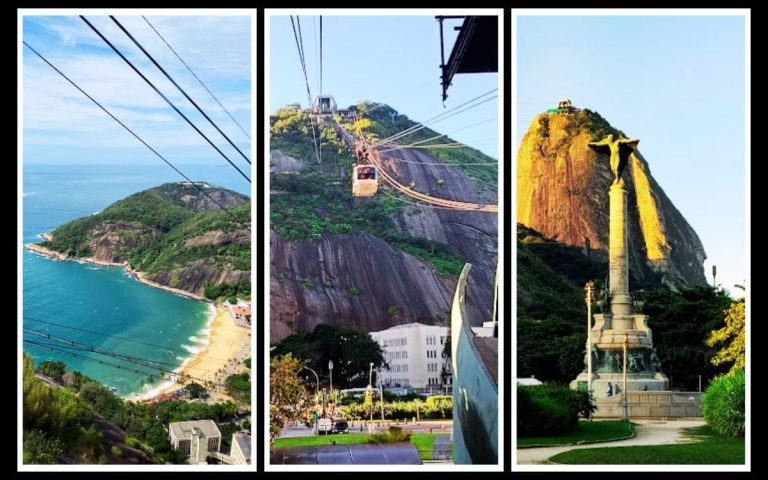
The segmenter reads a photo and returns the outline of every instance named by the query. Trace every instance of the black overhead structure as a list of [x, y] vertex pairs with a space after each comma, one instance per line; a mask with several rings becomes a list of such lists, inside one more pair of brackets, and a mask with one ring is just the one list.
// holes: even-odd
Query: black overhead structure
[[[441, 68], [442, 97], [444, 102], [447, 98], [447, 90], [450, 85], [455, 74], [470, 73], [485, 73], [498, 71], [498, 16], [437, 16], [436, 18], [440, 24]], [[450, 55], [447, 64], [445, 60], [443, 25], [445, 19], [463, 19], [462, 25], [454, 27], [459, 33]]]

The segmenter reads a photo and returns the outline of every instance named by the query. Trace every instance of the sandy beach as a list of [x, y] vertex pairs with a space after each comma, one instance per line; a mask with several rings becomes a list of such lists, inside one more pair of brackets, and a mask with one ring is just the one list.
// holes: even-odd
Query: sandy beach
[[209, 381], [219, 385], [210, 390], [209, 401], [218, 402], [230, 399], [223, 386], [225, 380], [228, 376], [241, 371], [245, 368], [242, 361], [251, 356], [251, 333], [249, 329], [238, 326], [225, 306], [217, 304], [215, 316], [209, 326], [210, 334], [206, 348], [185, 364], [179, 373], [182, 381], [172, 382], [166, 382], [146, 393], [128, 398], [137, 401], [149, 400], [159, 395], [172, 392], [182, 387], [186, 380], [183, 375], [194, 377], [194, 382], [203, 384]]

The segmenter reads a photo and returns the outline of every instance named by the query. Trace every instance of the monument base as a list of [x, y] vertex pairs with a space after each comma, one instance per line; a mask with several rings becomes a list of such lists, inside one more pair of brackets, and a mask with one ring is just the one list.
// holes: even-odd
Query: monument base
[[[669, 382], [666, 376], [661, 373], [651, 374], [644, 374], [632, 373], [627, 375], [627, 388], [628, 392], [658, 392], [667, 391], [669, 387]], [[597, 400], [603, 398], [612, 398], [607, 395], [609, 381], [612, 386], [613, 397], [619, 394], [623, 388], [623, 373], [603, 373], [597, 374], [593, 372], [592, 377], [592, 391], [593, 397]], [[582, 372], [575, 380], [570, 383], [570, 388], [576, 390], [586, 390], [588, 383], [588, 376], [586, 372]]]
[[[701, 404], [702, 392], [645, 391], [638, 392], [630, 391], [627, 395], [627, 416], [631, 419], [645, 418], [657, 419], [701, 417]], [[608, 418], [619, 419], [624, 417], [624, 403], [623, 394], [596, 399], [596, 409], [592, 418], [610, 419]]]

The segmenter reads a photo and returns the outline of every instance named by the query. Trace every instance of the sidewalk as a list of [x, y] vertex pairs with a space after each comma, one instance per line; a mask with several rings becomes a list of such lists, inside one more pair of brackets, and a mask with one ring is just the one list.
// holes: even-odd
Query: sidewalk
[[668, 421], [652, 420], [635, 420], [635, 425], [636, 436], [631, 439], [609, 442], [580, 445], [533, 448], [517, 449], [517, 464], [542, 464], [547, 463], [548, 459], [557, 454], [575, 449], [592, 448], [603, 448], [632, 446], [688, 443], [692, 440], [682, 436], [682, 429], [701, 426], [706, 423], [702, 420], [672, 420]]

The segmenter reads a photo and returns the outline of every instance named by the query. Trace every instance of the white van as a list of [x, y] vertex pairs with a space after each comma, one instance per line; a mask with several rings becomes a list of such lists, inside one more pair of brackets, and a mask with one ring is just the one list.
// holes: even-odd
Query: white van
[[332, 432], [333, 424], [332, 420], [328, 418], [319, 418], [317, 424], [318, 434], [324, 433], [328, 434]]

